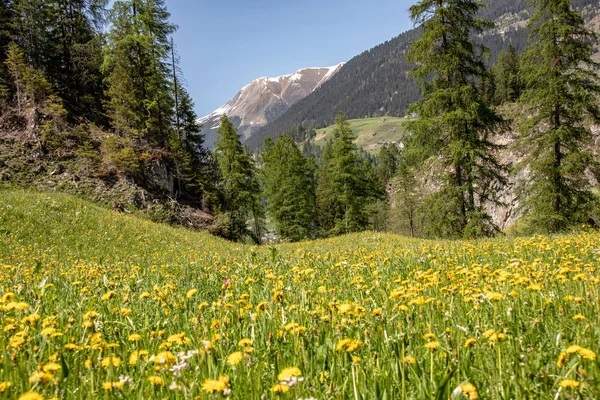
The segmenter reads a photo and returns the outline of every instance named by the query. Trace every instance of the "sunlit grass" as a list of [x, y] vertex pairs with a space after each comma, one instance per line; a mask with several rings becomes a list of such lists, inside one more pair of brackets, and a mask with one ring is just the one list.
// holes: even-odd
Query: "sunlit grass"
[[508, 399], [599, 398], [598, 342], [600, 306], [598, 302], [600, 235], [593, 231], [564, 236], [470, 242], [419, 241], [386, 234], [366, 233], [319, 241], [268, 247], [252, 247], [233, 244], [202, 234], [155, 224], [105, 210], [65, 196], [16, 191], [0, 193], [0, 398], [15, 398], [32, 391], [46, 398], [179, 398], [388, 399], [407, 398]]

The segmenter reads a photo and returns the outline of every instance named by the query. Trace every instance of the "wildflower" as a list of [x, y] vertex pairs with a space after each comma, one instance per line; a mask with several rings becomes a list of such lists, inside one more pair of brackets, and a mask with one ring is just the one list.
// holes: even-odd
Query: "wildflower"
[[164, 386], [165, 384], [165, 382], [163, 378], [159, 376], [149, 376], [147, 379], [148, 381], [154, 385]]
[[487, 294], [487, 298], [491, 301], [499, 301], [504, 300], [504, 296], [502, 294], [495, 292]]
[[32, 384], [44, 384], [49, 382], [53, 380], [54, 378], [55, 377], [51, 374], [40, 371], [35, 371], [29, 378], [29, 383]]
[[298, 377], [302, 376], [302, 373], [300, 369], [296, 367], [289, 367], [282, 370], [276, 378], [280, 381], [285, 381], [293, 377]]
[[573, 320], [578, 321], [582, 320], [586, 320], [586, 317], [581, 314], [578, 314], [573, 317]]
[[407, 364], [414, 365], [416, 364], [416, 360], [415, 357], [409, 355], [409, 356], [404, 357], [403, 362], [403, 363]]
[[243, 358], [243, 356], [242, 352], [238, 351], [229, 355], [226, 360], [227, 364], [234, 366], [241, 362]]
[[147, 359], [149, 355], [148, 351], [144, 350], [138, 350], [140, 351], [135, 351], [130, 354], [129, 360], [129, 364], [132, 365], [136, 365], [139, 359]]
[[225, 393], [229, 387], [229, 381], [228, 377], [224, 376], [220, 376], [217, 380], [210, 379], [206, 379], [203, 383], [201, 387], [202, 390], [210, 394], [217, 392], [221, 392]]
[[583, 348], [581, 348], [578, 352], [581, 357], [585, 359], [594, 360], [596, 360], [596, 353], [589, 349]]
[[557, 361], [557, 366], [562, 367], [563, 367], [564, 363], [568, 356], [566, 352], [561, 352]]
[[431, 351], [435, 351], [436, 350], [440, 347], [440, 343], [436, 341], [432, 341], [434, 342], [429, 342], [424, 345], [424, 347], [431, 350]]
[[98, 318], [100, 314], [94, 311], [89, 311], [83, 315], [83, 319], [86, 320], [94, 320]]
[[460, 386], [462, 393], [466, 395], [469, 399], [470, 400], [479, 400], [478, 393], [476, 388], [473, 384], [469, 383], [465, 383]]
[[424, 340], [430, 341], [434, 339], [435, 339], [436, 335], [432, 333], [426, 333], [423, 337]]
[[51, 372], [55, 372], [61, 369], [61, 367], [60, 365], [56, 363], [51, 362], [46, 364], [42, 367], [42, 369], [43, 371], [49, 373]]
[[564, 380], [563, 380], [558, 384], [562, 387], [565, 388], [577, 388], [580, 384], [580, 382], [574, 380], [568, 379]]
[[238, 342], [238, 346], [243, 347], [248, 346], [253, 344], [252, 340], [245, 338], [244, 338], [239, 341]]
[[363, 347], [363, 343], [361, 341], [353, 339], [342, 339], [341, 341], [337, 343], [336, 347], [336, 351], [345, 351], [349, 353], [351, 353], [358, 350]]
[[151, 362], [152, 361], [156, 364], [173, 364], [176, 362], [176, 358], [172, 353], [168, 351], [164, 351], [159, 353], [151, 358]]
[[476, 338], [469, 338], [465, 341], [464, 348], [468, 348], [472, 347], [476, 344], [477, 340]]
[[189, 299], [195, 294], [199, 291], [198, 290], [194, 288], [195, 289], [190, 289], [186, 294], [186, 298]]
[[141, 340], [142, 338], [142, 336], [138, 334], [132, 334], [128, 336], [128, 340], [131, 342], [136, 342]]
[[115, 389], [120, 389], [124, 387], [125, 382], [105, 382], [102, 384], [102, 388], [107, 391], [109, 391]]
[[119, 357], [113, 356], [110, 356], [103, 358], [101, 362], [101, 365], [106, 368], [113, 366], [114, 367], [119, 367], [121, 364], [121, 360]]
[[25, 393], [24, 393], [17, 399], [20, 400], [44, 400], [44, 397], [34, 391], [30, 391]]
[[102, 295], [101, 299], [104, 301], [108, 301], [112, 299], [112, 298], [116, 296], [116, 292], [113, 290], [112, 290]]
[[144, 292], [140, 294], [139, 299], [142, 300], [140, 299], [145, 299], [150, 297], [150, 293], [148, 292]]
[[11, 382], [7, 381], [5, 382], [0, 382], [0, 393], [2, 393], [6, 391], [12, 384]]
[[286, 386], [288, 385], [279, 384], [275, 384], [270, 390], [271, 392], [276, 393], [285, 393], [290, 390], [290, 387]]

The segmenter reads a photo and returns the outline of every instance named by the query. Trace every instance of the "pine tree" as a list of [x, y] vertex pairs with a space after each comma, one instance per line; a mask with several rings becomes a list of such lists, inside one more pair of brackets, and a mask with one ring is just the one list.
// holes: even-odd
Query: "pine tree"
[[522, 137], [518, 146], [530, 152], [522, 165], [531, 171], [530, 182], [521, 190], [524, 197], [523, 208], [530, 226], [534, 229], [549, 232], [559, 232], [576, 223], [587, 221], [588, 209], [593, 198], [585, 172], [586, 168], [594, 162], [586, 147], [592, 135], [587, 125], [588, 121], [600, 122], [599, 96], [600, 86], [598, 77], [593, 69], [599, 65], [592, 61], [594, 33], [585, 28], [584, 22], [579, 13], [574, 10], [570, 0], [532, 0], [536, 10], [530, 22], [531, 42], [525, 53], [522, 75], [526, 88], [522, 96], [523, 104], [528, 105], [521, 123]]
[[[260, 242], [262, 234], [262, 221], [264, 214], [260, 200], [260, 186], [256, 174], [254, 163], [249, 153], [242, 145], [238, 134], [228, 118], [224, 115], [221, 120], [221, 125], [217, 131], [218, 139], [215, 151], [220, 177], [219, 188], [223, 196], [223, 200], [219, 212], [227, 222], [223, 223], [227, 228], [223, 230], [222, 235], [231, 240], [240, 240], [250, 235], [255, 242]], [[246, 223], [251, 216], [253, 221], [253, 228], [249, 230]]]
[[494, 102], [497, 104], [501, 104], [505, 102], [514, 102], [518, 100], [522, 91], [522, 86], [520, 74], [520, 59], [515, 48], [510, 44], [507, 51], [502, 51], [499, 56], [498, 62], [493, 68], [493, 73], [495, 85]]
[[292, 138], [282, 135], [274, 143], [268, 138], [265, 142], [265, 149], [262, 156], [264, 164], [263, 171], [264, 190], [268, 203], [267, 210], [270, 216], [275, 220], [277, 232], [280, 237], [292, 241], [297, 241], [314, 237], [315, 227], [315, 192], [314, 171], [308, 161], [302, 154]]
[[487, 73], [482, 57], [486, 49], [474, 43], [472, 36], [493, 25], [476, 17], [483, 3], [475, 0], [422, 0], [410, 8], [411, 19], [422, 26], [423, 37], [412, 44], [407, 58], [419, 66], [412, 71], [421, 87], [422, 99], [410, 107], [409, 114], [414, 113], [419, 117], [408, 124], [412, 135], [408, 144], [412, 146], [427, 146], [421, 153], [425, 155], [438, 155], [445, 173], [442, 188], [431, 196], [428, 224], [430, 234], [435, 236], [468, 237], [492, 234], [494, 230], [491, 220], [484, 210], [484, 203], [493, 198], [494, 192], [504, 181], [500, 173], [501, 167], [494, 156], [495, 146], [489, 138], [502, 120], [488, 105], [477, 86], [477, 82], [486, 77]]

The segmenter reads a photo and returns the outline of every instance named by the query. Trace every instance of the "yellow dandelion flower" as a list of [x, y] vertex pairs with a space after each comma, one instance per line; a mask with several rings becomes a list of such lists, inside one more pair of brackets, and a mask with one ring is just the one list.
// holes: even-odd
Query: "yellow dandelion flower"
[[227, 390], [229, 386], [229, 381], [228, 377], [224, 376], [220, 376], [217, 380], [210, 379], [206, 379], [201, 386], [201, 390], [202, 390], [210, 394], [217, 392], [223, 392]]
[[132, 334], [128, 336], [128, 340], [131, 342], [136, 342], [142, 340], [142, 336], [138, 334]]
[[121, 364], [121, 360], [119, 357], [113, 356], [110, 356], [103, 358], [101, 362], [101, 365], [106, 368], [113, 366], [114, 367], [119, 367]]
[[424, 347], [432, 351], [433, 351], [437, 350], [440, 346], [440, 343], [436, 341], [435, 341], [424, 344]]
[[238, 346], [242, 347], [249, 346], [253, 344], [252, 340], [245, 338], [244, 338], [239, 341], [238, 342]]
[[363, 343], [359, 340], [345, 338], [347, 339], [343, 339], [337, 343], [336, 347], [336, 351], [345, 351], [349, 353], [351, 353], [360, 349], [363, 347]]
[[300, 369], [296, 367], [289, 367], [280, 371], [280, 372], [276, 378], [280, 381], [285, 381], [290, 379], [293, 377], [298, 377], [302, 376], [302, 373]]
[[156, 364], [175, 364], [176, 362], [176, 357], [171, 352], [167, 351], [163, 351], [154, 356], [153, 356], [151, 360]]
[[44, 384], [50, 382], [54, 379], [54, 375], [40, 371], [35, 371], [29, 378], [29, 383], [32, 384]]
[[227, 364], [234, 366], [238, 364], [242, 361], [243, 357], [243, 356], [242, 352], [238, 351], [229, 355], [226, 360]]
[[190, 289], [186, 294], [186, 298], [189, 299], [193, 296], [198, 292], [198, 290], [194, 288], [195, 289]]
[[564, 366], [564, 363], [568, 356], [569, 355], [565, 352], [561, 352], [557, 361], [557, 366], [562, 367]]
[[573, 317], [573, 320], [578, 321], [582, 320], [586, 320], [586, 317], [581, 314], [578, 314]]
[[6, 382], [0, 382], [0, 393], [2, 393], [6, 391], [11, 385], [12, 387], [12, 383], [8, 381], [4, 381]]
[[583, 348], [581, 348], [578, 352], [581, 357], [585, 359], [594, 360], [596, 360], [596, 353], [589, 349]]
[[568, 379], [564, 380], [563, 380], [558, 384], [562, 387], [565, 388], [577, 388], [580, 384], [580, 382], [574, 380]]
[[132, 365], [136, 365], [139, 359], [145, 360], [149, 357], [149, 352], [145, 350], [138, 350], [140, 351], [135, 351], [130, 354], [129, 360], [129, 364]]
[[464, 348], [468, 348], [472, 347], [476, 344], [477, 340], [476, 338], [469, 338], [465, 341], [464, 346]]
[[145, 299], [150, 297], [150, 293], [148, 292], [144, 292], [140, 294], [139, 299]]
[[403, 362], [403, 363], [413, 365], [417, 364], [415, 363], [417, 362], [415, 357], [409, 355], [409, 356], [404, 357]]
[[23, 393], [23, 394], [19, 396], [18, 400], [44, 400], [44, 397], [34, 391], [28, 391], [30, 392]]
[[114, 389], [120, 389], [124, 387], [125, 382], [105, 382], [102, 384], [102, 388], [106, 391], [110, 391]]
[[162, 386], [165, 385], [165, 382], [163, 378], [159, 376], [149, 376], [147, 379], [148, 381], [154, 385]]
[[477, 390], [475, 386], [470, 383], [466, 383], [462, 385], [461, 384], [460, 388], [463, 394], [465, 394], [469, 399], [470, 400], [477, 400], [479, 399]]
[[59, 364], [52, 362], [45, 364], [42, 368], [43, 371], [48, 373], [51, 372], [55, 372], [61, 369], [61, 367]]
[[423, 337], [424, 340], [430, 341], [436, 338], [436, 335], [432, 333], [426, 333]]
[[290, 389], [287, 385], [279, 384], [275, 384], [270, 390], [271, 392], [276, 393], [285, 393], [289, 391]]
[[104, 301], [108, 301], [115, 297], [116, 296], [116, 292], [114, 290], [110, 290], [112, 291], [109, 291], [103, 295], [102, 295], [101, 299]]

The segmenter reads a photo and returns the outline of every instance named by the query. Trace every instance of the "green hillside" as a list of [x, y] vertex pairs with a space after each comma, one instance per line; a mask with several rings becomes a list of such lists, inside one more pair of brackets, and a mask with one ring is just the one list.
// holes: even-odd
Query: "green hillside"
[[65, 195], [0, 190], [0, 349], [0, 399], [50, 399], [129, 398], [210, 399], [315, 398], [319, 399], [386, 398], [558, 398], [561, 392], [571, 398], [599, 398], [597, 353], [600, 336], [598, 307], [599, 287], [598, 232], [581, 232], [563, 236], [477, 241], [426, 241], [369, 232], [310, 242], [260, 247], [238, 245], [203, 234], [161, 225], [103, 209]]
[[[356, 119], [348, 121], [353, 132], [356, 136], [355, 142], [357, 146], [371, 153], [377, 153], [382, 145], [388, 143], [398, 141], [402, 138], [405, 133], [404, 123], [408, 120], [406, 118], [388, 117], [378, 117], [376, 118]], [[324, 145], [327, 140], [333, 139], [334, 131], [334, 125], [316, 131], [315, 144]]]

